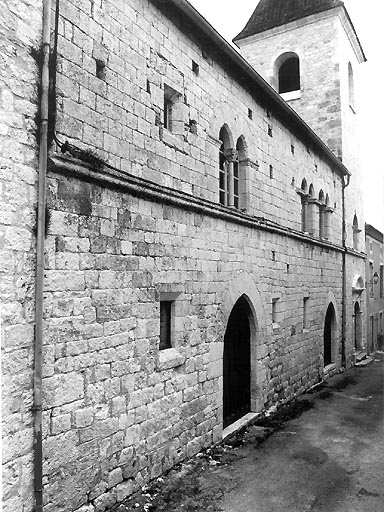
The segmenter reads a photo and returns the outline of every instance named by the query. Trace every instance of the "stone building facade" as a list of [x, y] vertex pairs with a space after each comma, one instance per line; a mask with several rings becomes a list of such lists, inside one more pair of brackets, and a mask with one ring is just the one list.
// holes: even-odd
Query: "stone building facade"
[[[291, 399], [353, 359], [352, 314], [342, 306], [350, 303], [364, 275], [362, 255], [345, 245], [343, 197], [350, 171], [270, 86], [185, 2], [94, 0], [56, 2], [50, 52], [58, 61], [51, 67], [51, 108], [55, 108], [55, 132], [51, 123], [48, 170], [45, 248], [42, 425], [44, 511], [102, 511], [182, 460], [221, 439], [224, 427], [247, 413], [257, 413], [274, 404]], [[5, 116], [1, 136], [9, 148], [4, 160], [7, 171], [1, 178], [7, 208], [3, 215], [4, 250], [10, 264], [4, 270], [9, 315], [2, 315], [4, 420], [6, 445], [4, 511], [33, 511], [33, 441], [33, 356], [36, 178], [38, 145], [33, 140], [34, 93], [38, 90], [39, 74], [30, 47], [38, 48], [42, 14], [40, 2], [21, 2], [18, 12], [8, 5], [10, 16], [3, 54], [8, 58], [3, 103], [16, 117]], [[25, 145], [13, 145], [19, 134]], [[29, 76], [17, 72], [27, 66]], [[15, 20], [21, 28], [12, 32]]]
[[384, 275], [383, 234], [378, 230], [369, 224], [365, 224], [365, 229], [366, 251], [367, 257], [366, 279], [367, 313], [367, 349], [369, 353], [373, 353], [378, 348], [383, 348], [384, 322], [383, 318], [384, 312]]
[[[357, 34], [343, 2], [339, 0], [324, 0], [305, 3], [261, 0], [247, 24], [234, 40], [245, 57], [265, 79], [309, 125], [344, 163], [352, 174], [352, 179], [345, 182], [345, 203], [346, 291], [345, 314], [348, 319], [346, 327], [346, 338], [350, 340], [353, 336], [352, 328], [355, 307], [365, 310], [364, 295], [359, 292], [365, 271], [364, 240], [364, 213], [361, 198], [362, 173], [359, 146], [360, 131], [359, 76], [366, 58]], [[287, 69], [289, 74], [298, 76], [296, 80], [287, 84]], [[361, 337], [365, 338], [365, 328]], [[347, 357], [353, 357], [350, 352]]]

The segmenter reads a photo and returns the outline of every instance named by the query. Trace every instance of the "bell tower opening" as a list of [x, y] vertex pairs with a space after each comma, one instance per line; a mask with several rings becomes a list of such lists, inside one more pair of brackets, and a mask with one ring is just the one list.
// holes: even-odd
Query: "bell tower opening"
[[300, 64], [298, 55], [294, 53], [289, 52], [280, 56], [277, 60], [275, 66], [277, 73], [278, 92], [281, 94], [300, 90]]

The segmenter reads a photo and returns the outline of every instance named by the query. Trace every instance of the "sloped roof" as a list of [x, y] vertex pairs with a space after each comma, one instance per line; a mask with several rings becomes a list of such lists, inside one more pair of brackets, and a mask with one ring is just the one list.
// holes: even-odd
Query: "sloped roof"
[[234, 39], [234, 41], [265, 31], [308, 16], [320, 12], [344, 5], [343, 1], [339, 0], [260, 0], [256, 8], [248, 22], [244, 28]]

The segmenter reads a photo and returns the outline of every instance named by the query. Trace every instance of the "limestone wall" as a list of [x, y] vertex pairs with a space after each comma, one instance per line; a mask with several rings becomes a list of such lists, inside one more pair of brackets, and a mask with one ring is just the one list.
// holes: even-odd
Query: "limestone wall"
[[[307, 146], [199, 46], [147, 1], [85, 0], [60, 3], [57, 79], [57, 138], [101, 155], [109, 165], [88, 169], [66, 155], [57, 158], [58, 147], [52, 147], [48, 199], [51, 216], [46, 252], [44, 359], [44, 512], [101, 511], [181, 460], [220, 439], [222, 428], [222, 369], [223, 338], [230, 310], [242, 293], [248, 297], [254, 315], [251, 404], [254, 411], [298, 394], [323, 376], [323, 327], [328, 303], [334, 302], [337, 320], [333, 353], [335, 365], [340, 363], [341, 298], [341, 179], [315, 148]], [[38, 47], [41, 33], [41, 2], [5, 3], [5, 44], [0, 48], [5, 71], [1, 125], [2, 159], [1, 192], [4, 197], [1, 218], [3, 266], [1, 270], [3, 411], [5, 510], [29, 512], [33, 507], [32, 408], [36, 178], [35, 102], [38, 71], [29, 47]], [[233, 148], [240, 137], [245, 141], [247, 168], [242, 212], [218, 206], [218, 136], [224, 123], [230, 130]], [[333, 207], [329, 242], [301, 233], [301, 200], [297, 190], [304, 177], [317, 193], [322, 189]], [[175, 298], [174, 348], [159, 352], [159, 299], [170, 292]], [[162, 126], [165, 86], [180, 96], [173, 133]], [[309, 297], [308, 327], [303, 329], [303, 297]], [[277, 322], [272, 326], [272, 299], [278, 299]]]
[[[194, 212], [194, 204], [188, 208], [139, 197], [124, 190], [123, 180], [117, 188], [51, 173], [49, 205], [52, 211], [52, 221], [47, 245], [45, 366], [44, 391], [44, 441], [47, 511], [75, 510], [90, 501], [97, 511], [125, 497], [142, 484], [159, 475], [177, 462], [220, 439], [222, 428], [223, 337], [231, 307], [243, 293], [249, 298], [257, 327], [252, 360], [252, 402], [254, 411], [293, 396], [322, 377], [323, 329], [326, 310], [330, 301], [334, 301], [338, 320], [335, 363], [340, 362], [341, 274], [341, 253], [304, 241], [242, 224], [237, 218], [223, 220], [218, 212]], [[159, 352], [159, 302], [161, 293], [176, 293], [174, 348]], [[310, 297], [308, 328], [303, 330], [302, 304], [304, 295]], [[272, 298], [279, 298], [277, 324], [272, 325]]]
[[37, 150], [35, 122], [38, 71], [35, 61], [31, 56], [30, 49], [39, 47], [41, 35], [41, 1], [23, 1], [17, 3], [6, 0], [0, 3], [1, 12], [0, 35], [0, 149], [0, 299], [1, 357], [2, 413], [3, 512], [30, 512], [33, 508], [33, 457], [32, 453], [33, 429], [31, 408], [33, 404], [32, 383], [34, 325], [35, 223], [37, 164]]
[[[330, 198], [330, 206], [337, 206], [333, 218], [330, 239], [337, 244], [341, 239], [340, 178], [329, 169], [315, 149], [304, 144], [269, 112], [210, 56], [205, 54], [200, 46], [184, 34], [150, 2], [132, 1], [123, 3], [107, 0], [101, 8], [98, 2], [68, 2], [62, 7], [58, 46], [58, 91], [59, 103], [57, 127], [59, 138], [85, 148], [92, 148], [118, 169], [171, 188], [218, 203], [218, 140], [221, 127], [226, 123], [231, 132], [233, 148], [240, 136], [244, 138], [249, 166], [247, 182], [248, 199], [244, 205], [248, 213], [265, 217], [295, 229], [301, 229], [300, 196], [295, 192], [304, 177], [313, 186], [317, 195], [321, 188]], [[178, 112], [180, 119], [176, 134], [162, 128], [165, 87], [170, 87], [183, 97]], [[96, 77], [96, 61], [105, 63], [103, 79]], [[197, 121], [197, 135], [188, 129], [190, 120]], [[192, 69], [192, 60], [200, 67], [197, 75]], [[248, 109], [252, 110], [252, 120], [248, 116]], [[274, 178], [269, 178], [272, 165]]]

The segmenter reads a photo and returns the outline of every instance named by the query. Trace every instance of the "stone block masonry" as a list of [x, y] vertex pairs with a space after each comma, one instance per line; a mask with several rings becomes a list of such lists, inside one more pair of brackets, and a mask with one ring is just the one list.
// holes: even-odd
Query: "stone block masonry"
[[42, 9], [41, 2], [22, 0], [15, 2], [5, 0], [0, 3], [1, 15], [0, 46], [0, 218], [0, 315], [2, 412], [2, 452], [3, 498], [2, 511], [7, 512], [31, 512], [34, 506], [33, 487], [33, 421], [31, 412], [33, 400], [34, 292], [35, 261], [36, 188], [37, 172], [37, 148], [35, 122], [37, 95], [38, 68], [31, 54], [31, 48], [38, 49], [40, 44]]
[[[44, 512], [101, 512], [187, 457], [219, 440], [223, 429], [223, 340], [232, 308], [241, 296], [249, 302], [251, 339], [251, 411], [255, 411], [297, 395], [322, 378], [324, 367], [324, 319], [330, 302], [336, 309], [332, 334], [332, 360], [336, 369], [340, 364], [342, 280], [342, 182], [340, 168], [316, 143], [301, 139], [300, 130], [293, 130], [271, 98], [266, 106], [252, 89], [241, 86], [231, 68], [211, 54], [150, 0], [72, 0], [60, 3], [57, 74], [57, 139], [97, 153], [107, 162], [97, 168], [62, 153], [54, 143], [49, 156], [48, 206], [51, 220], [46, 241], [44, 292], [43, 402]], [[29, 47], [39, 48], [41, 29], [41, 2], [5, 2], [5, 43], [0, 47], [5, 77], [1, 76], [3, 113], [0, 119], [1, 160], [0, 193], [3, 199], [0, 212], [2, 373], [3, 377], [4, 511], [33, 511], [33, 372], [36, 176], [36, 143], [33, 133], [38, 72]], [[313, 216], [314, 234], [302, 232], [302, 179], [317, 193], [329, 194], [329, 239], [321, 239]], [[228, 168], [239, 168], [239, 209], [219, 205], [220, 130], [225, 125], [228, 140]], [[159, 350], [161, 301], [171, 302], [171, 348]], [[167, 129], [165, 107], [171, 101]], [[303, 298], [306, 302], [306, 322], [303, 326]], [[309, 211], [318, 212], [315, 199]]]
[[[307, 242], [239, 225], [212, 216], [161, 203], [102, 185], [51, 172], [49, 204], [53, 220], [47, 243], [46, 315], [44, 401], [45, 511], [81, 510], [82, 505], [101, 511], [164, 472], [178, 462], [219, 440], [222, 428], [223, 340], [227, 317], [222, 298], [233, 292], [231, 282], [244, 274], [256, 284], [263, 302], [257, 311], [260, 326], [254, 358], [258, 368], [253, 388], [262, 407], [293, 396], [317, 381], [322, 370], [322, 316], [330, 292], [341, 302], [340, 252], [313, 246]], [[162, 294], [175, 293], [175, 333], [172, 349], [159, 351], [159, 300]], [[309, 329], [302, 330], [301, 306], [303, 290], [308, 290], [311, 302]], [[280, 297], [279, 326], [272, 327], [271, 298]], [[64, 194], [70, 190], [82, 190], [67, 205]], [[111, 234], [103, 234], [106, 224]], [[274, 262], [271, 257], [272, 249], [276, 251]], [[290, 273], [285, 269], [289, 261]]]

